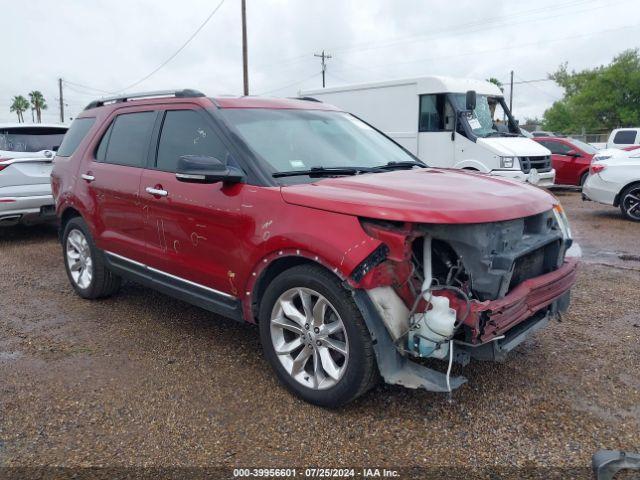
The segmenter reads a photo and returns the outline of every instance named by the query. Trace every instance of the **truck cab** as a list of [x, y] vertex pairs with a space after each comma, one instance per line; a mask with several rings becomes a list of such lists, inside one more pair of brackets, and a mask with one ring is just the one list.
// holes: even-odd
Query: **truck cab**
[[382, 131], [431, 166], [449, 168], [459, 168], [497, 175], [541, 186], [549, 186], [554, 183], [555, 173], [551, 163], [551, 152], [540, 144], [522, 135], [517, 122], [512, 116], [501, 91], [496, 85], [487, 81], [432, 76], [413, 79], [392, 81], [301, 92], [302, 95], [333, 104], [353, 113]]

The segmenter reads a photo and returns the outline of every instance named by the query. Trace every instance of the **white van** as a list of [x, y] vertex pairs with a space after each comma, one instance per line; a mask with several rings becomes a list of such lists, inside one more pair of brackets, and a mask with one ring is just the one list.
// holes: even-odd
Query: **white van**
[[622, 148], [640, 144], [640, 128], [619, 128], [612, 131], [607, 141], [606, 148]]
[[309, 97], [334, 105], [357, 116], [381, 130], [400, 144], [430, 165], [440, 167], [461, 168], [499, 175], [543, 186], [553, 185], [556, 176], [551, 164], [551, 152], [540, 144], [522, 135], [505, 102], [501, 90], [494, 84], [486, 81], [430, 76], [419, 78], [348, 86], [300, 92], [302, 96]]

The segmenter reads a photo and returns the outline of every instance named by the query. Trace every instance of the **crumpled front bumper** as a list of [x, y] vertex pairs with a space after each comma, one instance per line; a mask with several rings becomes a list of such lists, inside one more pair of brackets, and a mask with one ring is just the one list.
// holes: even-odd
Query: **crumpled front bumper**
[[[489, 342], [495, 337], [503, 335], [511, 329], [524, 321], [562, 297], [571, 289], [576, 279], [578, 262], [576, 258], [566, 258], [562, 266], [556, 270], [540, 276], [529, 279], [523, 282], [502, 298], [485, 302], [473, 301], [470, 312], [464, 322], [471, 328], [471, 343], [478, 344]], [[560, 311], [564, 310], [567, 306], [561, 306]]]

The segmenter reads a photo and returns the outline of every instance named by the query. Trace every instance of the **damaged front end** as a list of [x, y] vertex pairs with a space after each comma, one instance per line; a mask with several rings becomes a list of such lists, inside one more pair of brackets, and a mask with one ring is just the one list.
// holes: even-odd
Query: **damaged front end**
[[[571, 244], [570, 231], [560, 205], [552, 210], [528, 217], [498, 222], [469, 224], [417, 224], [361, 219], [362, 228], [371, 236], [381, 241], [381, 245], [351, 273], [350, 283], [355, 287], [355, 300], [362, 311], [373, 338], [381, 374], [388, 383], [436, 391], [451, 391], [465, 382], [463, 377], [450, 378], [451, 362], [468, 363], [470, 359], [499, 361], [533, 332], [545, 326], [550, 318], [568, 308], [571, 285], [575, 282], [577, 266], [575, 259], [564, 258]], [[416, 360], [426, 358], [445, 360], [449, 363], [446, 374], [426, 367]]]

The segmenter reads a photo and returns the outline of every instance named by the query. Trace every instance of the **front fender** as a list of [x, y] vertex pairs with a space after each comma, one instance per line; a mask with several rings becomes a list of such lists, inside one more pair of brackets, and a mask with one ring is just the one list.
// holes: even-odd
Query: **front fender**
[[458, 162], [454, 164], [454, 168], [461, 169], [472, 169], [477, 170], [483, 173], [489, 173], [490, 170], [482, 163], [476, 160], [472, 159], [465, 159], [465, 160]]
[[[324, 256], [306, 249], [294, 248], [284, 248], [272, 252], [264, 256], [253, 267], [243, 290], [242, 297], [243, 316], [247, 322], [255, 323], [254, 313], [252, 307], [259, 299], [257, 298], [258, 292], [257, 287], [263, 276], [268, 269], [273, 266], [275, 262], [282, 260], [290, 260], [292, 264], [301, 259], [318, 264], [335, 274], [340, 280], [344, 281], [350, 285], [355, 286], [357, 282], [350, 277], [351, 274], [354, 269], [350, 267], [344, 261], [345, 257], [351, 253], [349, 250], [344, 253], [340, 259], [330, 260]], [[363, 255], [366, 259], [381, 243], [374, 239], [366, 239], [358, 243], [359, 250], [358, 255]]]

